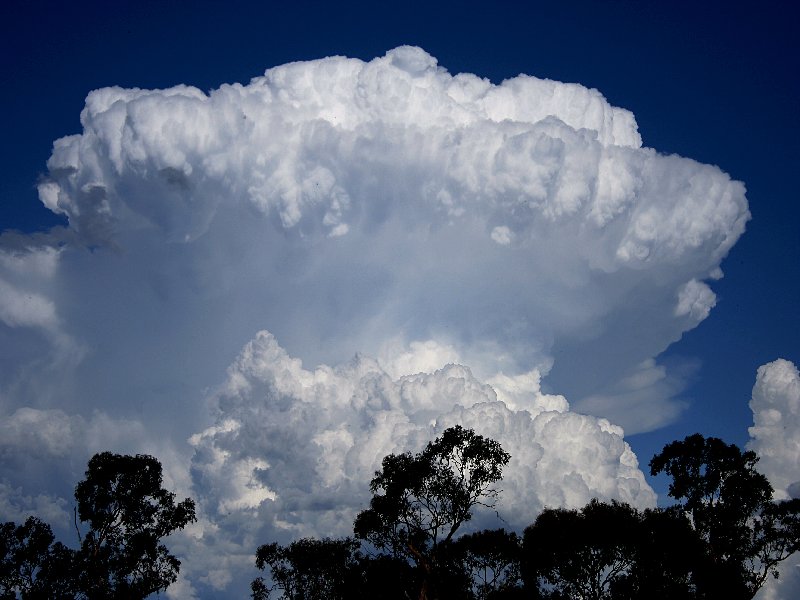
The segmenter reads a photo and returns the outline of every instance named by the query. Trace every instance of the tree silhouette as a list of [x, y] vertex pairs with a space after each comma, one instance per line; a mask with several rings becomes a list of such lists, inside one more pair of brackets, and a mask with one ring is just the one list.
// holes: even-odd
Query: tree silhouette
[[90, 597], [111, 597], [142, 598], [165, 589], [177, 579], [180, 563], [160, 540], [195, 520], [195, 504], [190, 498], [175, 504], [175, 494], [162, 488], [162, 467], [158, 460], [148, 455], [129, 456], [105, 452], [96, 455], [89, 461], [85, 479], [78, 484], [75, 491], [78, 518], [89, 525], [89, 531], [84, 535], [77, 559], [80, 565], [80, 588]]
[[54, 536], [49, 525], [36, 518], [31, 516], [21, 525], [9, 522], [0, 525], [0, 599], [16, 599], [18, 591], [23, 599], [34, 598], [48, 598], [57, 600], [74, 598], [77, 592], [71, 577], [73, 570], [72, 551], [58, 542], [54, 542]]
[[755, 469], [759, 457], [752, 451], [742, 452], [737, 446], [727, 444], [717, 438], [706, 438], [698, 433], [681, 440], [670, 443], [650, 461], [651, 474], [665, 473], [672, 478], [668, 494], [679, 501], [679, 505], [688, 516], [704, 547], [704, 555], [697, 565], [695, 577], [700, 597], [752, 598], [770, 575], [778, 577], [777, 565], [800, 547], [800, 501], [772, 502], [773, 489], [764, 475]]
[[258, 549], [256, 555], [256, 567], [262, 570], [269, 568], [270, 574], [269, 582], [260, 577], [252, 582], [251, 587], [253, 600], [267, 600], [275, 592], [279, 593], [279, 598], [286, 600], [302, 600], [315, 598], [344, 599], [352, 596], [352, 592], [357, 586], [356, 581], [359, 559], [358, 542], [348, 538], [339, 540], [331, 539], [318, 540], [310, 538], [303, 538], [284, 547], [274, 543], [262, 545]]
[[663, 508], [648, 509], [639, 514], [633, 563], [624, 578], [619, 579], [612, 588], [613, 600], [694, 600], [698, 597], [693, 573], [702, 558], [702, 547], [698, 537], [685, 513], [678, 507]]
[[749, 600], [784, 559], [800, 548], [800, 500], [773, 502], [771, 485], [755, 468], [757, 456], [716, 439], [696, 435], [666, 446], [650, 463], [652, 473], [665, 472], [672, 477], [669, 494], [679, 502], [675, 506], [639, 511], [624, 502], [592, 500], [580, 510], [546, 508], [525, 531], [522, 545], [517, 534], [500, 529], [457, 535], [478, 506], [494, 508], [500, 491], [495, 487], [510, 456], [497, 443], [458, 426], [446, 430], [418, 454], [387, 455], [369, 485], [373, 494], [369, 508], [359, 513], [354, 524], [356, 539], [324, 540], [303, 539], [284, 547], [269, 543], [258, 548], [256, 566], [269, 570], [269, 577], [253, 581], [253, 598], [263, 600], [278, 592], [283, 600], [349, 599], [426, 600], [696, 600]]
[[176, 580], [180, 563], [167, 549], [161, 539], [195, 520], [195, 505], [190, 498], [175, 505], [174, 494], [162, 488], [162, 468], [157, 459], [146, 455], [127, 456], [106, 452], [96, 455], [89, 461], [85, 479], [75, 487], [76, 506], [75, 517], [88, 525], [88, 530], [81, 538], [79, 548], [74, 550], [54, 540], [50, 526], [32, 516], [20, 527], [11, 521], [0, 526], [0, 598], [34, 598], [90, 600], [112, 598], [138, 600], [165, 589]]
[[478, 600], [489, 600], [510, 596], [520, 590], [521, 582], [520, 563], [522, 551], [522, 541], [516, 533], [502, 529], [496, 530], [486, 530], [462, 536], [454, 543], [455, 562], [461, 564], [471, 584], [472, 597]]
[[524, 532], [524, 559], [523, 574], [527, 589], [536, 589], [539, 597], [556, 599], [567, 598], [578, 600], [602, 600], [614, 597], [611, 593], [627, 579], [635, 563], [641, 520], [639, 513], [627, 504], [613, 502], [609, 504], [593, 500], [581, 510], [545, 509]]
[[422, 452], [414, 455], [407, 453], [385, 457], [369, 486], [373, 496], [369, 508], [357, 516], [354, 526], [355, 535], [393, 556], [409, 560], [422, 574], [418, 597], [422, 600], [439, 594], [433, 590], [436, 578], [445, 576], [447, 572], [439, 556], [451, 541], [462, 524], [471, 519], [473, 509], [479, 505], [494, 508], [499, 491], [491, 486], [501, 479], [503, 469], [510, 457], [497, 442], [478, 435], [472, 430], [456, 426], [444, 431], [440, 437], [429, 443]]

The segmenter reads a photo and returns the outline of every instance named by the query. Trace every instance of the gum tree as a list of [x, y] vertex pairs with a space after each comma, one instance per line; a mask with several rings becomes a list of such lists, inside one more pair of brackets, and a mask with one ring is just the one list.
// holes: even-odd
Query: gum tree
[[96, 455], [89, 461], [86, 478], [76, 486], [77, 517], [89, 527], [83, 536], [77, 558], [80, 573], [79, 586], [88, 597], [111, 597], [144, 598], [153, 593], [163, 591], [177, 579], [180, 561], [169, 552], [161, 539], [195, 521], [195, 504], [190, 498], [175, 504], [175, 495], [162, 487], [162, 466], [156, 458], [146, 455], [129, 456], [106, 452]]
[[704, 547], [704, 558], [696, 571], [695, 578], [702, 598], [722, 593], [728, 598], [750, 600], [770, 575], [777, 577], [779, 563], [800, 548], [800, 499], [774, 503], [772, 487], [764, 475], [755, 470], [759, 457], [752, 451], [742, 452], [737, 446], [728, 444], [717, 438], [695, 434], [669, 444], [650, 461], [651, 474], [655, 475], [664, 472], [672, 478], [668, 494], [677, 500], [680, 507], [689, 518]]
[[460, 527], [472, 518], [473, 509], [480, 506], [494, 508], [500, 491], [494, 485], [501, 479], [503, 467], [508, 463], [510, 456], [496, 441], [479, 436], [472, 430], [457, 425], [446, 430], [419, 453], [391, 454], [383, 459], [382, 466], [370, 483], [370, 489], [373, 494], [369, 507], [357, 516], [354, 526], [355, 535], [391, 556], [407, 560], [420, 574], [419, 599], [423, 600], [433, 596], [435, 587], [452, 589], [461, 585], [469, 586], [469, 581], [452, 581], [445, 584], [441, 581], [456, 570], [445, 568], [443, 551], [453, 540]]

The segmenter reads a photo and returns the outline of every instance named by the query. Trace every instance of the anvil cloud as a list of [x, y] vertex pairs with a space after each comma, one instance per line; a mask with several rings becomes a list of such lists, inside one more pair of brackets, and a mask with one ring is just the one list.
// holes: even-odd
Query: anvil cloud
[[[205, 521], [192, 535], [237, 548], [244, 565], [259, 535], [340, 534], [364, 498], [369, 476], [385, 453], [416, 448], [456, 421], [499, 439], [514, 457], [505, 482], [504, 518], [519, 525], [544, 505], [579, 505], [594, 496], [650, 505], [656, 500], [622, 434], [658, 428], [681, 413], [681, 379], [656, 361], [661, 352], [708, 316], [717, 300], [711, 286], [749, 217], [743, 186], [717, 168], [644, 147], [631, 112], [611, 106], [597, 90], [522, 75], [497, 85], [472, 74], [451, 75], [420, 48], [400, 47], [370, 62], [338, 57], [275, 67], [246, 85], [224, 85], [207, 93], [185, 85], [162, 90], [107, 88], [90, 92], [81, 116], [83, 132], [56, 140], [38, 196], [49, 209], [68, 218], [69, 226], [36, 236], [5, 233], [0, 242], [0, 409], [3, 415], [3, 500], [20, 512], [40, 505], [56, 514], [91, 451], [146, 451], [160, 456], [174, 485], [200, 499]], [[186, 562], [200, 585], [224, 588], [235, 565], [223, 565], [202, 581]], [[46, 487], [40, 481], [54, 465], [68, 466]]]

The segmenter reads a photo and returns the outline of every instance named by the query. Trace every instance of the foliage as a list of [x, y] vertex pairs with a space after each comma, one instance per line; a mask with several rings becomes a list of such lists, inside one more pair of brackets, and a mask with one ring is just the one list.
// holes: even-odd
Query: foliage
[[546, 509], [524, 533], [525, 562], [524, 575], [527, 587], [537, 587], [542, 598], [571, 598], [577, 600], [600, 600], [612, 597], [612, 591], [627, 578], [635, 562], [641, 518], [636, 510], [625, 504], [614, 502], [608, 504], [593, 500], [581, 510]]
[[[695, 435], [668, 445], [649, 464], [654, 475], [663, 472], [673, 478], [669, 490], [677, 505], [640, 512], [624, 503], [593, 500], [579, 510], [545, 509], [521, 538], [502, 529], [457, 536], [478, 505], [494, 509], [500, 491], [495, 487], [510, 457], [497, 442], [458, 426], [447, 429], [421, 452], [386, 456], [370, 485], [373, 495], [369, 508], [358, 514], [354, 523], [355, 539], [301, 539], [286, 546], [265, 543], [256, 550], [256, 567], [269, 573], [251, 582], [253, 599], [295, 600], [384, 598], [388, 600], [514, 600], [524, 598], [544, 600], [750, 600], [783, 560], [800, 549], [800, 499], [774, 503], [771, 484], [754, 468], [759, 457], [716, 439]], [[164, 590], [176, 580], [180, 564], [161, 540], [196, 519], [194, 501], [175, 502], [175, 495], [162, 487], [162, 465], [150, 455], [124, 456], [107, 452], [93, 456], [75, 493], [80, 546], [74, 550], [56, 541], [49, 525], [31, 516], [21, 526], [11, 522], [0, 524], [0, 600], [51, 598], [58, 600], [114, 598], [141, 599]], [[85, 535], [80, 534], [78, 519], [85, 525]]]
[[773, 489], [766, 478], [756, 470], [758, 456], [752, 451], [742, 452], [737, 446], [727, 444], [717, 438], [705, 438], [698, 433], [681, 440], [672, 442], [650, 461], [652, 475], [664, 472], [673, 478], [668, 494], [680, 502], [703, 546], [703, 556], [696, 562], [695, 579], [700, 597], [711, 597], [722, 593], [729, 598], [751, 599], [771, 574], [777, 578], [777, 565], [800, 547], [800, 501], [772, 502]]
[[370, 555], [361, 554], [359, 568], [359, 574], [361, 582], [348, 598], [355, 599], [372, 600], [376, 598], [383, 600], [409, 600], [422, 585], [422, 579], [418, 570], [413, 568], [407, 561], [386, 554]]
[[456, 537], [477, 506], [495, 507], [499, 491], [495, 486], [509, 457], [496, 442], [454, 426], [420, 452], [386, 456], [370, 485], [373, 495], [369, 508], [358, 514], [353, 531], [370, 552], [364, 552], [357, 540], [301, 540], [286, 547], [270, 544], [258, 548], [257, 567], [270, 569], [270, 584], [260, 578], [253, 582], [254, 598], [264, 598], [279, 590], [283, 599], [354, 598], [493, 600], [528, 598], [547, 600], [671, 600], [750, 599], [782, 560], [800, 548], [800, 500], [774, 503], [770, 484], [755, 470], [756, 454], [698, 435], [670, 444], [651, 463], [652, 473], [665, 472], [673, 478], [669, 493], [680, 502], [676, 506], [639, 511], [624, 503], [593, 500], [580, 510], [546, 509], [526, 531], [523, 539], [500, 528]]
[[693, 574], [697, 564], [702, 560], [702, 550], [697, 536], [684, 512], [673, 507], [662, 509], [649, 509], [641, 513], [638, 530], [635, 560], [626, 578], [615, 586], [615, 598], [622, 600], [687, 600], [697, 598]]
[[50, 526], [31, 516], [20, 527], [10, 521], [0, 527], [0, 598], [21, 598], [86, 599], [113, 598], [141, 599], [165, 589], [176, 580], [180, 564], [160, 540], [196, 519], [194, 503], [190, 498], [175, 505], [174, 494], [162, 488], [162, 468], [157, 459], [145, 455], [127, 456], [106, 452], [95, 456], [89, 461], [86, 478], [76, 486], [76, 528], [78, 518], [89, 526], [78, 549], [73, 550], [55, 541]]
[[80, 586], [88, 596], [118, 595], [141, 598], [165, 589], [177, 579], [180, 561], [169, 552], [160, 540], [195, 520], [195, 503], [189, 498], [175, 505], [175, 494], [162, 488], [162, 468], [158, 460], [148, 455], [127, 456], [106, 452], [96, 455], [89, 461], [86, 478], [76, 486], [77, 516], [90, 527], [83, 539], [78, 557], [81, 564]]
[[0, 599], [14, 599], [18, 590], [23, 599], [32, 598], [50, 598], [55, 600], [73, 598], [76, 592], [70, 576], [72, 569], [72, 552], [54, 539], [50, 526], [34, 517], [28, 517], [24, 524], [18, 526], [12, 522], [3, 523], [0, 527]]
[[454, 544], [457, 560], [465, 571], [471, 584], [472, 597], [478, 600], [490, 600], [508, 594], [521, 586], [520, 562], [522, 550], [522, 541], [516, 533], [500, 529], [486, 530], [460, 537]]
[[471, 519], [473, 508], [478, 505], [494, 507], [499, 491], [490, 486], [501, 478], [502, 469], [510, 458], [497, 441], [485, 439], [471, 430], [456, 426], [450, 428], [418, 454], [389, 455], [383, 459], [381, 470], [377, 472], [370, 485], [373, 496], [369, 508], [358, 515], [355, 524], [356, 535], [371, 542], [379, 548], [389, 549], [396, 554], [406, 555], [415, 562], [423, 560], [422, 555], [443, 542], [450, 541], [463, 523]]
[[427, 598], [436, 579], [448, 574], [441, 558], [448, 552], [447, 547], [462, 524], [472, 518], [472, 510], [477, 506], [494, 507], [499, 493], [492, 485], [501, 479], [503, 468], [511, 457], [496, 441], [484, 438], [471, 430], [456, 426], [444, 431], [440, 437], [429, 443], [422, 452], [414, 455], [407, 453], [385, 457], [369, 486], [373, 496], [369, 508], [358, 515], [354, 524], [355, 535], [392, 556], [408, 560], [423, 573], [419, 598]]
[[735, 557], [744, 549], [751, 517], [762, 507], [771, 501], [773, 490], [766, 478], [754, 468], [759, 459], [753, 451], [742, 452], [737, 446], [726, 444], [718, 438], [705, 438], [698, 433], [681, 440], [672, 442], [650, 461], [650, 468], [653, 475], [664, 472], [672, 478], [668, 495], [682, 502], [683, 507], [690, 515], [695, 528], [709, 544], [716, 560]]
[[269, 567], [271, 585], [262, 578], [258, 578], [251, 583], [254, 600], [266, 600], [276, 591], [280, 592], [279, 598], [287, 600], [299, 600], [313, 598], [325, 598], [336, 599], [348, 597], [348, 592], [355, 587], [352, 579], [355, 575], [359, 559], [357, 542], [349, 538], [338, 540], [329, 539], [319, 540], [304, 538], [284, 547], [274, 543], [262, 545], [258, 549], [256, 555], [256, 567], [262, 570]]

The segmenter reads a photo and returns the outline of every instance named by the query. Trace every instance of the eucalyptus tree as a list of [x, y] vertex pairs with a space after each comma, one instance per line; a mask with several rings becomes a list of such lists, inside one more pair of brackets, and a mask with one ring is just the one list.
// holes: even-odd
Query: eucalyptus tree
[[167, 589], [177, 578], [180, 562], [167, 548], [162, 539], [195, 520], [195, 504], [190, 498], [175, 503], [175, 494], [163, 488], [162, 466], [154, 457], [146, 455], [129, 456], [104, 452], [91, 457], [84, 479], [75, 487], [75, 527], [78, 532], [78, 548], [72, 548], [55, 541], [50, 525], [30, 516], [22, 526], [10, 522], [0, 525], [0, 598], [40, 598], [90, 600], [112, 598], [138, 600]]
[[404, 559], [414, 566], [420, 574], [419, 600], [444, 596], [445, 592], [455, 594], [457, 589], [471, 585], [462, 574], [445, 564], [449, 546], [463, 524], [471, 519], [475, 508], [481, 506], [494, 509], [500, 490], [494, 485], [502, 478], [502, 470], [510, 458], [497, 441], [485, 438], [458, 425], [446, 430], [417, 454], [406, 453], [386, 456], [370, 484], [373, 495], [369, 508], [358, 514], [354, 524], [354, 535], [391, 556]]
[[721, 594], [728, 598], [748, 600], [754, 596], [770, 575], [777, 577], [779, 564], [800, 548], [800, 500], [773, 502], [773, 489], [766, 477], [756, 470], [758, 456], [752, 451], [742, 452], [736, 445], [728, 444], [717, 438], [695, 434], [669, 444], [650, 461], [650, 471], [654, 475], [664, 472], [672, 478], [668, 494], [678, 501], [678, 507], [686, 514], [703, 545], [704, 556], [697, 566], [695, 577], [700, 597], [716, 597]]
[[177, 579], [180, 561], [168, 551], [162, 539], [196, 520], [194, 501], [188, 498], [176, 503], [174, 493], [163, 488], [162, 466], [156, 458], [148, 455], [123, 455], [104, 452], [91, 457], [85, 479], [76, 486], [77, 517], [89, 527], [83, 536], [77, 558], [79, 569], [79, 586], [87, 597], [109, 597], [144, 598], [151, 594], [163, 591]]

